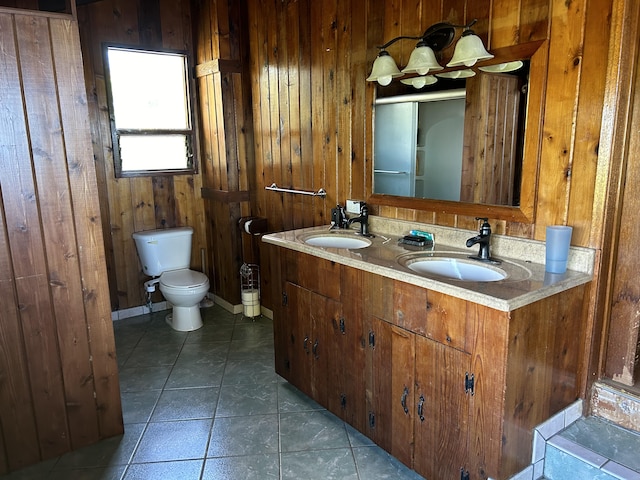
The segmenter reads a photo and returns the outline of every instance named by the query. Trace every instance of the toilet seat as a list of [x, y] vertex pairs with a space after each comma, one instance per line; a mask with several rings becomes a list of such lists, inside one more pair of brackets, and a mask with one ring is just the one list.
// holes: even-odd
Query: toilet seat
[[202, 273], [188, 269], [183, 269], [181, 270], [177, 270], [165, 272], [160, 276], [160, 285], [172, 289], [186, 290], [199, 288], [209, 283], [209, 281], [206, 275]]

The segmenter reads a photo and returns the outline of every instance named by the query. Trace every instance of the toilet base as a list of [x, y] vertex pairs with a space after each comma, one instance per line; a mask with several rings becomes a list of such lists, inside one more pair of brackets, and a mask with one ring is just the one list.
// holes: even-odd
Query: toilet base
[[166, 321], [174, 330], [186, 332], [196, 330], [202, 327], [203, 324], [200, 312], [199, 305], [197, 305], [190, 307], [182, 307], [174, 305], [172, 312], [165, 317]]

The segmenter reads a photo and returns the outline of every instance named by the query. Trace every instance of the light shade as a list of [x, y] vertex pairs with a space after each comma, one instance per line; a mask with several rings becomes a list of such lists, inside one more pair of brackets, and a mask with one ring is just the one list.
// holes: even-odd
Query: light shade
[[403, 75], [399, 70], [395, 62], [386, 50], [381, 50], [373, 64], [371, 74], [366, 80], [369, 81], [377, 81], [380, 85], [385, 86], [390, 84], [392, 79]]
[[479, 67], [479, 70], [490, 73], [505, 73], [515, 71], [521, 68], [524, 64], [521, 60], [497, 64], [496, 65], [484, 66]]
[[472, 77], [476, 74], [473, 70], [469, 69], [463, 69], [441, 73], [436, 74], [439, 78], [456, 79], [462, 79]]
[[493, 58], [494, 56], [487, 51], [484, 46], [481, 39], [471, 30], [466, 30], [457, 43], [455, 49], [453, 57], [446, 67], [466, 66], [469, 67], [474, 66], [476, 62]]
[[424, 86], [433, 84], [437, 82], [437, 78], [431, 75], [427, 75], [423, 76], [419, 76], [406, 79], [402, 79], [400, 80], [403, 84], [412, 86], [417, 89], [423, 88]]
[[431, 71], [438, 71], [444, 69], [439, 64], [436, 59], [434, 51], [424, 42], [419, 42], [416, 47], [411, 53], [408, 64], [406, 66], [402, 71], [402, 73], [417, 73], [420, 75], [425, 75]]

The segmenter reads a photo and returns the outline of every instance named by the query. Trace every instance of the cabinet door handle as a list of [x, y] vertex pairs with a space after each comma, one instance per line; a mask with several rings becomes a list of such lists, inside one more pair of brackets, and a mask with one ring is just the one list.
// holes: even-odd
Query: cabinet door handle
[[405, 414], [408, 414], [409, 411], [407, 407], [407, 399], [409, 392], [408, 387], [405, 386], [404, 389], [403, 393], [401, 397], [401, 404], [403, 408]]
[[303, 341], [303, 348], [304, 350], [308, 355], [309, 351], [308, 346], [309, 338], [310, 337], [306, 336], [305, 337]]
[[423, 415], [423, 410], [424, 402], [425, 400], [423, 395], [420, 395], [417, 409], [419, 418], [422, 423], [425, 419], [425, 418]]
[[318, 351], [318, 340], [316, 339], [312, 347], [312, 351], [315, 359], [317, 359], [319, 358]]

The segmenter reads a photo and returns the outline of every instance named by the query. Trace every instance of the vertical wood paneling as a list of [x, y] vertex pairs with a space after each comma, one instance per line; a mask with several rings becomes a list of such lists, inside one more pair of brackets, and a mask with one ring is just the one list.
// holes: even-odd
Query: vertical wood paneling
[[[270, 134], [263, 139], [265, 148], [264, 153], [267, 166], [265, 177], [266, 184], [276, 183], [282, 186], [291, 186], [291, 179], [287, 176], [283, 177], [282, 160], [282, 152], [279, 146], [280, 142], [280, 100], [278, 96], [278, 84], [280, 64], [280, 51], [278, 43], [278, 28], [270, 28], [269, 25], [280, 25], [278, 3], [274, 0], [267, 0], [265, 4], [271, 4], [268, 8], [268, 22], [264, 31], [265, 36], [264, 41], [266, 45], [264, 62], [267, 68], [265, 82], [265, 88], [261, 93], [262, 100], [266, 102], [265, 116], [262, 127]], [[284, 214], [286, 210], [286, 202], [291, 201], [282, 194], [270, 192], [269, 202], [271, 206], [268, 218], [274, 218], [274, 225], [276, 229], [284, 227], [288, 229], [292, 228], [292, 219]]]
[[[2, 408], [0, 415], [2, 427], [2, 442], [0, 472], [17, 469], [39, 460], [38, 434], [35, 419], [32, 414], [33, 402], [28, 379], [29, 375], [23, 338], [16, 288], [11, 265], [11, 254], [5, 233], [7, 227], [2, 202], [0, 201], [1, 210], [0, 219], [0, 295], [3, 300], [0, 304], [0, 317], [2, 325], [0, 329], [0, 373], [0, 404]], [[0, 24], [4, 30], [6, 23], [1, 19]], [[4, 44], [0, 38], [0, 43]]]
[[[361, 88], [350, 88], [351, 123], [351, 148], [348, 159], [349, 169], [349, 188], [344, 192], [345, 198], [358, 199], [366, 199], [366, 189], [370, 182], [366, 179], [367, 165], [367, 144], [365, 140], [369, 137], [368, 126], [373, 124], [371, 110], [363, 107], [367, 104], [367, 96], [371, 89]], [[364, 16], [368, 22], [363, 21], [363, 16], [351, 16], [351, 40], [350, 44], [352, 65], [349, 69], [351, 73], [350, 80], [350, 85], [355, 85], [359, 83], [360, 79], [367, 76], [367, 59], [368, 47], [366, 40], [370, 16]], [[367, 12], [367, 4], [365, 0], [352, 0], [352, 11]]]
[[[3, 441], [1, 472], [19, 468], [35, 462], [39, 457], [38, 433], [35, 419], [31, 412], [33, 405], [20, 312], [12, 256], [21, 257], [24, 253], [16, 242], [16, 226], [25, 233], [24, 213], [38, 213], [24, 210], [29, 204], [22, 204], [24, 197], [8, 194], [16, 187], [21, 191], [28, 192], [21, 176], [27, 174], [29, 155], [22, 109], [21, 92], [14, 35], [13, 16], [0, 15], [0, 45], [4, 55], [0, 56], [0, 89], [3, 93], [3, 107], [13, 113], [14, 118], [2, 114], [0, 118], [0, 130], [3, 140], [0, 144], [0, 169], [3, 174], [0, 178], [0, 191], [3, 195], [0, 204], [2, 211], [0, 216], [0, 294], [3, 300], [0, 304], [0, 316], [2, 327], [0, 331], [0, 387], [0, 419]], [[15, 252], [11, 251], [12, 235]], [[19, 157], [27, 160], [18, 162]], [[11, 185], [6, 184], [11, 178]]]
[[467, 81], [468, 98], [464, 119], [465, 137], [463, 144], [463, 162], [460, 195], [461, 200], [476, 203], [504, 205], [513, 205], [515, 170], [512, 159], [516, 157], [516, 136], [519, 108], [519, 83], [516, 77], [508, 75], [489, 75], [481, 74]]
[[249, 1], [248, 19], [249, 41], [251, 48], [250, 62], [251, 78], [251, 84], [252, 100], [257, 109], [253, 114], [253, 118], [255, 134], [254, 141], [254, 148], [256, 163], [256, 188], [257, 214], [267, 218], [274, 229], [278, 229], [278, 222], [268, 209], [271, 204], [266, 195], [272, 193], [264, 190], [264, 186], [270, 185], [271, 177], [268, 167], [271, 163], [267, 161], [267, 154], [270, 147], [269, 138], [266, 134], [269, 130], [267, 118], [268, 112], [268, 96], [264, 95], [266, 87], [265, 71], [268, 67], [266, 58], [267, 42], [266, 31], [267, 23], [262, 21], [261, 2]]
[[512, 45], [520, 43], [520, 17], [523, 6], [521, 0], [494, 0], [490, 3], [493, 8], [490, 25], [490, 35], [488, 45], [489, 48], [498, 48]]
[[[301, 103], [301, 96], [302, 92], [301, 81], [306, 78], [302, 75], [300, 62], [301, 36], [301, 29], [303, 36], [305, 24], [300, 21], [300, 2], [286, 2], [285, 7], [286, 26], [280, 31], [286, 47], [288, 65], [286, 75], [280, 80], [285, 82], [283, 94], [289, 107], [283, 122], [283, 129], [289, 128], [289, 132], [283, 136], [283, 142], [288, 141], [288, 162], [291, 173], [291, 185], [310, 185], [312, 182], [311, 178], [304, 178], [307, 171], [303, 169], [302, 140], [301, 135], [303, 130], [301, 122], [301, 118], [305, 110]], [[291, 205], [295, 228], [305, 227], [305, 220], [304, 211], [312, 206], [311, 199], [304, 196], [290, 196]]]
[[[81, 445], [98, 436], [93, 404], [93, 385], [84, 380], [91, 377], [87, 331], [84, 318], [82, 291], [75, 238], [75, 231], [72, 225], [73, 214], [68, 181], [67, 162], [60, 112], [48, 107], [49, 100], [57, 97], [57, 82], [70, 84], [69, 67], [56, 71], [54, 80], [54, 66], [43, 54], [27, 50], [32, 46], [20, 40], [21, 57], [41, 58], [39, 62], [27, 61], [22, 63], [26, 111], [29, 121], [29, 134], [32, 142], [34, 174], [37, 188], [47, 260], [48, 275], [55, 318], [66, 320], [56, 322], [65, 391], [66, 397], [74, 399], [78, 406], [68, 411], [70, 436]], [[45, 20], [24, 25], [23, 38], [34, 39], [42, 51], [50, 50], [48, 25]], [[60, 29], [54, 29], [51, 34], [53, 43], [66, 40], [59, 37]], [[58, 57], [63, 65], [73, 63]], [[51, 59], [55, 58], [56, 49]]]
[[2, 72], [3, 114], [0, 120], [0, 189], [2, 193], [0, 221], [0, 287], [4, 299], [0, 311], [0, 360], [1, 366], [0, 425], [3, 447], [2, 473], [50, 458], [122, 432], [120, 397], [101, 232], [89, 133], [86, 93], [83, 79], [77, 24], [69, 19], [3, 13], [0, 17], [0, 68]]
[[55, 327], [56, 322], [49, 294], [49, 283], [44, 273], [16, 279], [17, 295], [19, 302], [26, 354], [29, 370], [29, 380], [33, 396], [33, 411], [36, 420], [40, 452], [43, 458], [50, 458], [61, 454], [71, 449], [65, 406], [63, 375]]
[[[69, 439], [62, 381], [62, 373], [58, 351], [55, 320], [47, 276], [46, 253], [40, 222], [40, 213], [36, 188], [30, 150], [44, 146], [49, 132], [38, 138], [37, 123], [40, 112], [32, 111], [36, 125], [34, 145], [27, 145], [28, 130], [21, 100], [21, 85], [17, 84], [18, 91], [8, 94], [16, 100], [9, 110], [16, 115], [12, 129], [21, 130], [24, 138], [13, 144], [20, 147], [19, 156], [11, 159], [18, 169], [3, 169], [3, 179], [12, 180], [12, 186], [2, 180], [2, 189], [7, 216], [12, 219], [9, 235], [13, 258], [18, 301], [20, 306], [26, 354], [29, 364], [47, 366], [43, 369], [29, 369], [29, 380], [32, 386], [35, 416], [39, 435], [40, 450], [46, 458], [69, 450]], [[43, 72], [38, 70], [39, 63], [28, 59], [38, 60], [42, 55], [47, 62], [48, 31], [47, 18], [20, 16], [14, 19], [18, 53], [15, 58], [21, 58], [27, 69], [32, 68], [23, 81], [25, 90], [36, 94]]]
[[[289, 86], [293, 80], [289, 77], [297, 71], [295, 64], [296, 58], [293, 51], [289, 53], [287, 10], [289, 2], [279, 2], [277, 9], [278, 16], [284, 20], [281, 24], [273, 38], [278, 46], [276, 56], [278, 68], [273, 77], [277, 84], [270, 90], [277, 95], [278, 108], [272, 117], [272, 126], [276, 129], [276, 144], [280, 152], [280, 176], [283, 185], [294, 186], [298, 180], [293, 178], [293, 165], [295, 161], [292, 157], [291, 146], [291, 139], [293, 126], [290, 120], [290, 112], [299, 110], [293, 107]], [[282, 208], [281, 213], [284, 218], [294, 219], [294, 205], [295, 199], [290, 195], [282, 195]]]
[[[640, 227], [639, 215], [640, 203], [637, 191], [637, 186], [640, 179], [640, 162], [636, 161], [640, 150], [640, 143], [637, 133], [640, 128], [640, 57], [639, 53], [640, 43], [637, 36], [631, 33], [637, 28], [640, 20], [640, 9], [635, 5], [626, 12], [625, 19], [626, 27], [632, 27], [629, 36], [632, 52], [625, 60], [620, 72], [624, 79], [625, 96], [632, 95], [630, 109], [620, 123], [612, 122], [611, 128], [615, 130], [618, 142], [617, 148], [628, 152], [621, 161], [623, 186], [616, 201], [620, 203], [619, 218], [619, 234], [612, 241], [616, 247], [611, 254], [615, 274], [612, 280], [611, 291], [606, 310], [610, 311], [609, 337], [607, 342], [605, 370], [607, 377], [626, 385], [636, 385], [640, 380], [640, 298], [637, 279], [638, 261], [636, 244]], [[621, 179], [616, 175], [610, 181], [617, 182]], [[618, 107], [624, 109], [624, 102]]]
[[[326, 159], [324, 163], [323, 173], [324, 175], [322, 185], [325, 190], [332, 193], [328, 198], [334, 198], [337, 204], [337, 194], [339, 186], [338, 179], [338, 144], [337, 133], [338, 105], [341, 93], [338, 88], [338, 77], [340, 73], [338, 69], [337, 20], [337, 0], [326, 0], [320, 3], [322, 7], [319, 25], [320, 30], [316, 33], [323, 43], [321, 47], [323, 88], [322, 97], [323, 107], [322, 123], [320, 127], [323, 134]], [[327, 202], [316, 202], [321, 205], [320, 216], [316, 219], [327, 225], [330, 220], [330, 211], [327, 207]]]
[[602, 63], [602, 59], [608, 56], [609, 46], [607, 42], [603, 42], [602, 38], [609, 38], [611, 29], [610, 22], [612, 6], [610, 0], [589, 0], [586, 15], [583, 54], [580, 60], [582, 69], [579, 81], [579, 96], [577, 105], [576, 124], [575, 151], [573, 162], [567, 219], [567, 223], [573, 227], [572, 243], [579, 245], [589, 245], [594, 233], [601, 228], [601, 222], [591, 218], [596, 194], [596, 181], [600, 143], [601, 120], [603, 115], [602, 109], [607, 72]]
[[[102, 438], [122, 433], [122, 415], [120, 407], [120, 393], [108, 291], [109, 285], [104, 275], [105, 267], [105, 258], [95, 171], [90, 143], [90, 131], [85, 88], [81, 63], [80, 41], [77, 29], [72, 22], [61, 20], [51, 20], [52, 40], [56, 61], [56, 76], [59, 84], [68, 85], [71, 94], [60, 97], [61, 123], [65, 134], [64, 143], [66, 148], [69, 184], [78, 252], [78, 262], [86, 321], [81, 326], [87, 330], [89, 344], [91, 373], [94, 380], [95, 400], [99, 436]], [[95, 441], [93, 437], [87, 439], [86, 444]], [[80, 378], [75, 381], [86, 382], [86, 378]], [[83, 337], [80, 332], [73, 340]], [[74, 446], [81, 443], [74, 439]]]
[[[210, 258], [213, 265], [212, 275], [215, 294], [236, 305], [240, 303], [240, 279], [239, 272], [242, 261], [241, 234], [238, 227], [240, 216], [253, 214], [248, 199], [248, 190], [254, 183], [254, 146], [246, 143], [253, 142], [249, 88], [245, 73], [247, 59], [245, 45], [246, 19], [242, 16], [246, 9], [237, 2], [210, 2], [199, 2], [194, 13], [197, 19], [209, 14], [210, 19], [198, 21], [212, 31], [212, 41], [197, 49], [196, 68], [201, 95], [200, 115], [204, 119], [201, 138], [201, 148], [203, 152], [203, 189], [206, 193], [206, 212], [208, 224]], [[276, 83], [268, 83], [268, 91], [278, 92], [277, 77], [273, 76]], [[268, 123], [278, 124], [277, 114], [269, 113]], [[278, 99], [278, 93], [273, 93], [271, 98]], [[278, 69], [274, 68], [273, 72], [277, 75]], [[255, 151], [260, 151], [260, 147], [256, 146]]]
[[[142, 284], [147, 277], [142, 274], [131, 234], [136, 231], [189, 225], [193, 227], [191, 267], [201, 269], [201, 249], [208, 249], [205, 227], [204, 206], [200, 194], [202, 181], [199, 174], [191, 175], [124, 178], [115, 179], [110, 128], [104, 85], [102, 42], [113, 42], [125, 45], [178, 49], [192, 52], [192, 32], [190, 2], [174, 2], [166, 0], [138, 0], [134, 2], [119, 0], [103, 0], [78, 7], [83, 24], [81, 32], [82, 44], [85, 55], [85, 77], [90, 92], [95, 92], [95, 100], [89, 103], [90, 113], [94, 123], [92, 131], [98, 176], [105, 186], [100, 189], [102, 212], [107, 218], [103, 227], [109, 237], [105, 244], [109, 274], [112, 310], [117, 310], [144, 304], [145, 300]], [[204, 160], [198, 158], [197, 162], [202, 170]], [[208, 25], [201, 19], [198, 24], [203, 28]], [[158, 292], [154, 298], [157, 302], [161, 297]]]
[[[465, 23], [469, 23], [471, 20], [476, 19], [478, 20], [472, 28], [479, 34], [485, 44], [490, 48], [497, 48], [491, 44], [492, 39], [490, 35], [492, 27], [492, 19], [489, 14], [492, 8], [492, 0], [475, 0], [473, 1], [467, 1], [465, 7]], [[514, 10], [514, 4], [510, 7]]]
[[547, 39], [550, 25], [549, 19], [550, 15], [551, 4], [550, 0], [520, 0], [520, 13], [518, 43], [524, 43], [532, 41], [542, 40]]
[[[325, 65], [323, 56], [324, 40], [319, 28], [323, 25], [323, 21], [314, 21], [313, 19], [323, 19], [322, 2], [309, 2], [310, 32], [310, 59], [311, 81], [310, 87], [311, 97], [309, 106], [311, 118], [311, 126], [313, 130], [313, 148], [310, 156], [307, 160], [312, 167], [312, 183], [308, 188], [314, 190], [321, 187], [326, 189], [325, 164], [329, 154], [324, 122], [324, 97]], [[313, 203], [312, 215], [314, 224], [320, 224], [324, 223], [323, 203], [316, 199]], [[332, 196], [327, 198], [327, 202], [332, 205], [337, 201], [335, 191]], [[308, 186], [300, 185], [296, 188], [304, 188]], [[329, 163], [334, 160], [329, 158]]]
[[[336, 170], [337, 174], [336, 191], [343, 192], [345, 198], [342, 202], [346, 201], [346, 197], [350, 192], [350, 185], [353, 172], [351, 167], [352, 135], [353, 124], [352, 119], [352, 78], [351, 74], [352, 56], [352, 23], [357, 20], [350, 13], [353, 7], [351, 0], [337, 1], [336, 20], [336, 63], [335, 70], [337, 94], [335, 100], [337, 107], [337, 116], [334, 123], [336, 132]], [[330, 220], [330, 210], [326, 217]]]
[[[538, 186], [536, 212], [536, 223], [542, 225], [566, 224], [573, 169], [575, 146], [577, 100], [579, 95], [578, 84], [580, 77], [584, 29], [584, 1], [569, 3], [559, 0], [554, 0], [552, 6], [554, 18], [563, 24], [552, 29], [551, 33], [549, 57], [554, 60], [549, 64], [548, 84], [554, 86], [546, 91], [542, 149], [541, 154], [540, 169], [543, 173]], [[544, 227], [536, 231], [536, 238], [544, 241]]]

